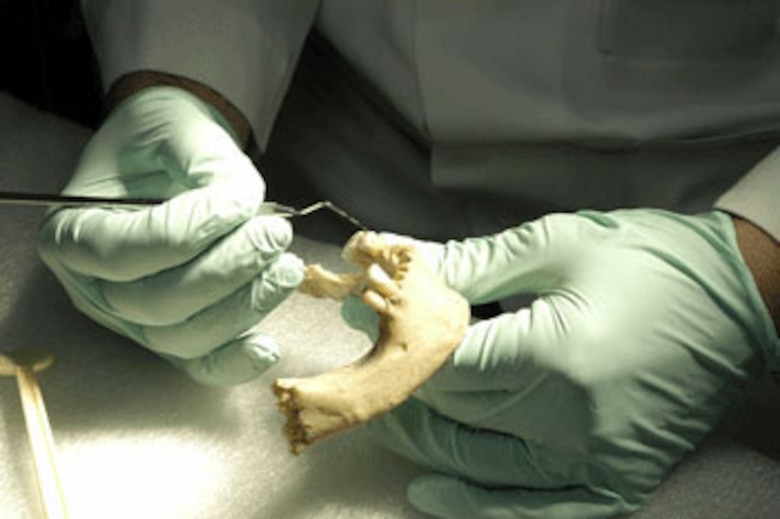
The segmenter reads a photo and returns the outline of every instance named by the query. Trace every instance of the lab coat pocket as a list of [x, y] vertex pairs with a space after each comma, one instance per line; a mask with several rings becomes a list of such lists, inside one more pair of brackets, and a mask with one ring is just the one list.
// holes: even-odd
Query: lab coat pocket
[[717, 62], [726, 61], [748, 61], [761, 58], [777, 42], [780, 10], [780, 0], [602, 0], [598, 34], [598, 44], [600, 52], [611, 57], [636, 60], [697, 61]]

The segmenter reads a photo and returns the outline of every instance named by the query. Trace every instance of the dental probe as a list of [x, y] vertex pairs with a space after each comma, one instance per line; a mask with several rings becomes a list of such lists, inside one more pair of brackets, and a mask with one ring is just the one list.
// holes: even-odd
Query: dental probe
[[[164, 203], [164, 199], [144, 198], [118, 198], [24, 192], [0, 191], [0, 205], [36, 206], [41, 207], [129, 207], [150, 206]], [[369, 230], [366, 226], [356, 218], [340, 207], [327, 200], [313, 203], [300, 209], [274, 202], [265, 202], [261, 204], [260, 214], [268, 214], [286, 218], [306, 216], [322, 209], [328, 210], [362, 230]]]

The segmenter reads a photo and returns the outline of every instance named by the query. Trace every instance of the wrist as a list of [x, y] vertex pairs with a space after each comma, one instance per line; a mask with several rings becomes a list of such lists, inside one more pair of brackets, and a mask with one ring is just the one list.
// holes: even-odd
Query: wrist
[[735, 229], [738, 246], [748, 268], [752, 274], [762, 298], [769, 312], [774, 323], [776, 332], [780, 334], [780, 243], [759, 227], [747, 220], [731, 214]]
[[238, 143], [243, 148], [247, 147], [251, 134], [251, 128], [246, 118], [236, 107], [220, 94], [206, 85], [190, 79], [165, 73], [150, 71], [138, 71], [124, 75], [112, 84], [105, 101], [105, 110], [108, 114], [123, 101], [134, 94], [150, 87], [167, 86], [175, 87], [184, 90], [206, 102], [221, 114], [231, 127]]

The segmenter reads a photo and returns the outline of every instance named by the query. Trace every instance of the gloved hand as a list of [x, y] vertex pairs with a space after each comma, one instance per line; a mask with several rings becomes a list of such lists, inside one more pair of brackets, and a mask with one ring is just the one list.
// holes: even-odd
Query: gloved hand
[[[676, 463], [711, 430], [745, 382], [763, 368], [764, 357], [778, 347], [772, 322], [739, 252], [730, 218], [721, 212], [689, 217], [655, 210], [628, 210], [609, 213], [588, 212], [553, 215], [493, 236], [440, 245], [421, 243], [436, 272], [474, 304], [495, 301], [519, 294], [536, 294], [534, 301], [519, 310], [473, 324], [449, 362], [410, 401], [370, 424], [369, 429], [385, 446], [439, 473], [414, 480], [407, 494], [413, 506], [436, 517], [451, 519], [508, 518], [607, 518], [634, 510]], [[347, 320], [360, 328], [369, 324], [364, 308], [352, 301], [342, 309]]]
[[279, 354], [274, 342], [251, 329], [303, 280], [301, 260], [285, 252], [293, 237], [289, 223], [277, 217], [256, 216], [265, 197], [265, 183], [253, 165], [233, 140], [227, 123], [210, 105], [182, 90], [161, 86], [142, 91], [119, 104], [88, 144], [64, 193], [76, 195], [168, 199], [160, 205], [141, 208], [60, 208], [48, 214], [39, 231], [39, 250], [42, 258], [61, 282], [76, 306], [87, 316], [169, 359], [198, 381], [207, 384], [236, 384], [252, 378], [275, 362]]

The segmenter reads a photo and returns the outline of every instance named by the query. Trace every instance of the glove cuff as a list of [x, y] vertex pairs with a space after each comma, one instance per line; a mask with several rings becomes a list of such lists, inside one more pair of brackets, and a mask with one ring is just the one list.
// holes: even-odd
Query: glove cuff
[[222, 126], [226, 129], [242, 149], [246, 147], [251, 137], [251, 128], [247, 120], [241, 112], [219, 93], [206, 85], [187, 78], [153, 71], [137, 71], [122, 76], [111, 87], [106, 97], [105, 104], [105, 113], [109, 114], [131, 98], [145, 91], [156, 88], [165, 88], [176, 89], [195, 99], [199, 105], [205, 105], [209, 114]]

